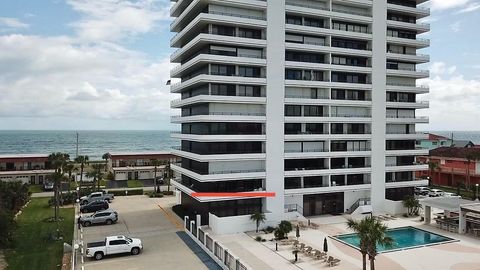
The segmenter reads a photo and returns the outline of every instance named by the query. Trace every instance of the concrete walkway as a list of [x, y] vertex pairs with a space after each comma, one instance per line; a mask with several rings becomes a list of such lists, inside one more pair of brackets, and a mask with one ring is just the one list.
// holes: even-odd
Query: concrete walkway
[[180, 231], [176, 233], [178, 236], [192, 251], [201, 261], [209, 270], [222, 270], [222, 268], [196, 243], [185, 233], [187, 232], [180, 232]]

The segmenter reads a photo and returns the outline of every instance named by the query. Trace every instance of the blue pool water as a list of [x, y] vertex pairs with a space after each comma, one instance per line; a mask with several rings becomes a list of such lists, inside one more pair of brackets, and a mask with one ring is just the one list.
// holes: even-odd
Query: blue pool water
[[[393, 246], [387, 248], [387, 247], [379, 245], [377, 247], [378, 252], [385, 252], [399, 249], [403, 249], [415, 247], [435, 244], [449, 241], [453, 241], [454, 239], [419, 229], [412, 227], [400, 227], [402, 228], [388, 229], [387, 235], [393, 238], [394, 242]], [[339, 240], [357, 248], [359, 247], [359, 243], [360, 241], [357, 234], [346, 234], [342, 235], [334, 236]]]

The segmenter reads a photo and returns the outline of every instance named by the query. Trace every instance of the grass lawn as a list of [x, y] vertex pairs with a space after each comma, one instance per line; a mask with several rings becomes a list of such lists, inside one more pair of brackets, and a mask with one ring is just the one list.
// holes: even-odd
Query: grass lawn
[[43, 186], [41, 185], [29, 185], [29, 192], [33, 193], [37, 193], [44, 192], [43, 190]]
[[127, 182], [128, 188], [138, 188], [143, 187], [143, 183], [141, 181], [137, 180], [128, 180]]
[[65, 219], [58, 224], [64, 238], [63, 241], [57, 241], [47, 240], [49, 233], [54, 233], [56, 228], [56, 223], [44, 221], [53, 215], [53, 208], [48, 207], [48, 202], [49, 198], [32, 198], [31, 202], [17, 220], [18, 226], [15, 236], [15, 249], [4, 252], [10, 270], [31, 269], [60, 269], [63, 253], [63, 242], [71, 244], [73, 236], [74, 212], [73, 208], [60, 208], [60, 215]]

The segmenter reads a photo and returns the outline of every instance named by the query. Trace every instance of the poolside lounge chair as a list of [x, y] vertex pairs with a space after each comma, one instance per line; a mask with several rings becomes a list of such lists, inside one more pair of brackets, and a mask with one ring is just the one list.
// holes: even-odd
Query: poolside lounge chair
[[335, 258], [329, 262], [329, 266], [332, 267], [339, 264], [341, 260], [336, 258]]
[[300, 228], [301, 229], [306, 229], [307, 227], [304, 222], [300, 221], [299, 220], [298, 225]]
[[315, 223], [311, 222], [310, 225], [311, 228], [314, 229], [318, 229], [319, 227], [319, 225]]
[[330, 260], [331, 262], [334, 258], [332, 256], [328, 256], [327, 258], [326, 256], [324, 261], [328, 264], [330, 263]]
[[303, 250], [303, 252], [308, 254], [311, 253], [311, 252], [313, 248], [310, 246], [306, 246]]
[[389, 214], [386, 214], [387, 217], [393, 220], [396, 220], [398, 218], [394, 216]]
[[293, 246], [296, 247], [299, 245], [299, 241], [298, 240], [294, 240], [292, 243]]

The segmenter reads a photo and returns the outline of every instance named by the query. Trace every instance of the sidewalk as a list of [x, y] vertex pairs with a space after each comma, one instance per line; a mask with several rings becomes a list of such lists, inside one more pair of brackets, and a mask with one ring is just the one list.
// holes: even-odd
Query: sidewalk
[[[142, 189], [145, 191], [153, 191], [154, 189], [153, 185], [152, 187], [147, 187], [129, 188], [121, 188], [103, 189], [107, 191], [124, 190], [131, 190]], [[34, 193], [30, 196], [33, 198], [48, 197], [53, 197], [54, 193], [52, 192], [42, 192], [38, 193]], [[169, 187], [165, 186], [161, 186], [161, 191], [167, 191]], [[169, 191], [173, 191], [173, 186], [171, 186]]]

